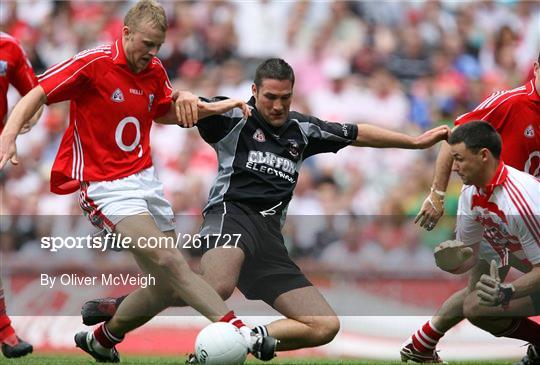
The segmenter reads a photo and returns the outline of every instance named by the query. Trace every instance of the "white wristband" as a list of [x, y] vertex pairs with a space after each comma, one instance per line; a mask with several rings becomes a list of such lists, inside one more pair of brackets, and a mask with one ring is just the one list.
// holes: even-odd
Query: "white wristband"
[[445, 192], [444, 191], [436, 190], [435, 188], [431, 187], [431, 192], [435, 193], [440, 196], [444, 198], [445, 194]]

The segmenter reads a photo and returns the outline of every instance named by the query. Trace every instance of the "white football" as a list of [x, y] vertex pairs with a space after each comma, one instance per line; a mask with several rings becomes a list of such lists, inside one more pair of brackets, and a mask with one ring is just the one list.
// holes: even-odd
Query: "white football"
[[246, 341], [237, 328], [231, 324], [223, 322], [217, 322], [209, 325], [200, 331], [196, 339], [195, 346], [195, 355], [197, 359], [201, 364], [214, 365], [240, 365], [244, 363], [246, 359], [248, 350]]

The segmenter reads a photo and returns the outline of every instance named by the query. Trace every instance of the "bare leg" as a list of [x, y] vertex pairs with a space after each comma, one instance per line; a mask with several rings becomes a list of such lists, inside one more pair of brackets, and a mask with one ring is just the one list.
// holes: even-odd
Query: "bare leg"
[[432, 317], [432, 323], [438, 330], [442, 332], [446, 332], [459, 323], [464, 319], [463, 312], [463, 303], [467, 292], [467, 288], [463, 288], [450, 296], [441, 306], [434, 317]]
[[[205, 280], [193, 272], [179, 251], [175, 248], [147, 248], [135, 247], [130, 250], [143, 271], [155, 277], [156, 286], [140, 289], [130, 295], [122, 302], [114, 316], [107, 324], [107, 328], [116, 335], [121, 336], [144, 323], [168, 306], [175, 302], [183, 301], [211, 320], [216, 322], [229, 311], [224, 302]], [[160, 237], [165, 236], [157, 227], [152, 217], [148, 215], [138, 215], [126, 218], [117, 224], [116, 232], [126, 237], [131, 237], [134, 243], [141, 237]], [[174, 232], [168, 232], [169, 236], [174, 236]]]
[[318, 346], [328, 343], [333, 339], [339, 330], [339, 320], [333, 310], [318, 290], [314, 287], [310, 286], [289, 291], [279, 296], [274, 302], [273, 307], [279, 312], [287, 318], [278, 320], [267, 325], [268, 333], [272, 336], [280, 340], [278, 347], [279, 351]]

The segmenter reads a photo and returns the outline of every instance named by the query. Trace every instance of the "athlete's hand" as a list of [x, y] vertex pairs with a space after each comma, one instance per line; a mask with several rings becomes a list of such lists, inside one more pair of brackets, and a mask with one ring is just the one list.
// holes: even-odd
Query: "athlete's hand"
[[507, 306], [511, 299], [515, 291], [513, 285], [501, 283], [498, 268], [495, 260], [492, 260], [490, 264], [490, 275], [483, 274], [480, 279], [476, 284], [477, 295], [479, 299], [479, 305], [490, 306], [496, 307], [500, 305]]
[[0, 171], [5, 165], [10, 160], [13, 165], [17, 165], [18, 163], [15, 139], [7, 137], [3, 135], [0, 138]]
[[217, 115], [225, 113], [235, 108], [240, 108], [245, 118], [251, 116], [251, 109], [244, 101], [235, 99], [225, 99], [220, 101], [212, 102], [208, 103], [208, 102], [199, 101], [198, 108], [199, 106], [199, 115], [201, 119], [212, 115]]
[[244, 117], [247, 118], [251, 116], [251, 107], [245, 102], [241, 100], [235, 100], [236, 104], [235, 108], [236, 107], [241, 109]]
[[178, 120], [178, 124], [184, 127], [189, 128], [193, 127], [197, 122], [199, 118], [198, 115], [198, 108], [199, 98], [195, 95], [188, 91], [175, 91], [172, 95], [172, 99], [175, 103], [176, 115]]
[[434, 252], [436, 265], [443, 270], [451, 273], [460, 268], [474, 253], [473, 248], [465, 246], [463, 242], [455, 240], [449, 240], [441, 243], [435, 247]]
[[429, 148], [440, 141], [448, 139], [450, 135], [451, 129], [445, 125], [440, 126], [427, 131], [421, 135], [414, 138], [414, 143], [417, 149], [422, 149]]
[[436, 190], [432, 188], [430, 194], [425, 199], [419, 212], [414, 221], [414, 223], [419, 223], [420, 227], [422, 227], [429, 231], [430, 231], [434, 228], [438, 221], [442, 216], [444, 212], [444, 199], [445, 193], [441, 191]]

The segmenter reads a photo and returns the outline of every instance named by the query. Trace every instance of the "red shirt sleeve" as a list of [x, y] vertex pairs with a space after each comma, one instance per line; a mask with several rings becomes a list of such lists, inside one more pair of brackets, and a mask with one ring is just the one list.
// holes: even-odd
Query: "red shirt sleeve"
[[20, 46], [16, 46], [14, 50], [16, 63], [15, 62], [14, 67], [10, 76], [10, 83], [18, 90], [19, 94], [23, 96], [27, 94], [30, 90], [38, 84], [37, 79], [33, 71], [30, 63], [23, 50]]
[[510, 103], [504, 103], [505, 99], [503, 94], [496, 92], [482, 102], [472, 111], [459, 116], [454, 123], [457, 126], [473, 121], [481, 120], [490, 123], [496, 130], [500, 130], [504, 121], [505, 121], [511, 105]]
[[156, 65], [160, 76], [160, 82], [161, 86], [158, 93], [156, 95], [155, 106], [156, 104], [154, 119], [160, 118], [168, 113], [170, 109], [172, 100], [171, 96], [173, 91], [171, 83], [160, 61], [156, 59], [159, 65]]
[[52, 67], [40, 76], [39, 83], [43, 88], [47, 96], [47, 104], [49, 104], [74, 99], [84, 93], [86, 88], [90, 86], [91, 80], [99, 75], [100, 62], [105, 62], [109, 57], [102, 53], [92, 53], [88, 54], [79, 54], [68, 60]]

